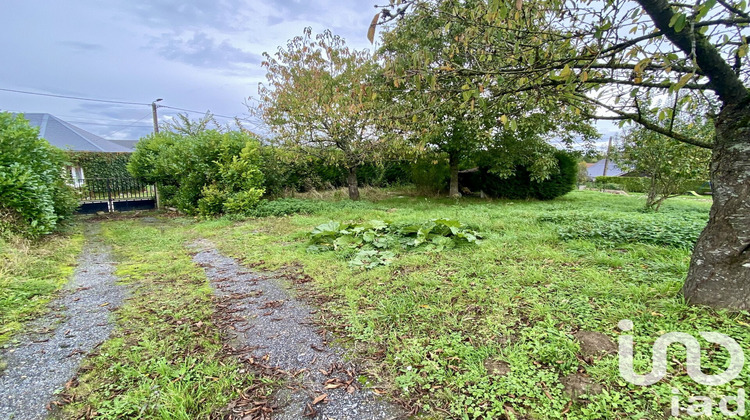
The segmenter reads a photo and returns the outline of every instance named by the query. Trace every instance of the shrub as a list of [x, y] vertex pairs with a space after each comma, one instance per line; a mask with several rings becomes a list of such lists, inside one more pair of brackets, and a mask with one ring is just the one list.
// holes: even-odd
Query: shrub
[[[339, 188], [347, 185], [347, 176], [348, 172], [340, 156], [333, 151], [322, 157], [318, 157], [308, 154], [304, 151], [296, 151], [269, 146], [264, 146], [261, 151], [262, 157], [261, 169], [265, 177], [264, 186], [267, 197], [281, 196], [285, 191], [303, 192]], [[381, 187], [411, 183], [411, 166], [409, 162], [403, 161], [391, 161], [383, 163], [369, 163], [361, 165], [357, 170], [359, 185]]]
[[229, 196], [224, 203], [224, 212], [230, 214], [250, 215], [253, 214], [254, 210], [260, 199], [264, 193], [264, 189], [253, 188], [251, 189], [243, 190], [235, 193]]
[[273, 200], [261, 200], [257, 207], [253, 210], [252, 215], [256, 217], [281, 216], [300, 213], [305, 214], [311, 214], [318, 210], [321, 206], [317, 203], [308, 200], [304, 200], [289, 198]]
[[[600, 176], [595, 179], [597, 188], [610, 189], [622, 189], [628, 192], [644, 193], [648, 191], [649, 185], [649, 180], [645, 177], [624, 177], [604, 176]], [[612, 184], [616, 185], [620, 188], [608, 188]]]
[[189, 214], [216, 215], [224, 212], [246, 214], [250, 212], [264, 192], [263, 186], [263, 175], [260, 169], [261, 159], [259, 142], [245, 133], [237, 131], [224, 133], [213, 130], [206, 130], [194, 133], [182, 134], [167, 132], [149, 136], [138, 143], [128, 165], [130, 173], [141, 181], [158, 184], [163, 202]]
[[523, 166], [516, 166], [515, 171], [505, 178], [492, 172], [491, 161], [484, 160], [482, 165], [475, 171], [462, 173], [460, 179], [461, 185], [473, 191], [481, 191], [492, 197], [512, 199], [523, 199], [534, 198], [542, 200], [550, 200], [562, 196], [575, 189], [578, 171], [577, 161], [569, 154], [558, 150], [553, 154], [557, 162], [557, 169], [550, 174], [547, 178], [539, 181], [533, 179], [531, 171]]
[[439, 193], [448, 191], [450, 176], [450, 170], [447, 155], [437, 154], [429, 154], [421, 157], [411, 166], [411, 177], [414, 184], [420, 192], [431, 193]]
[[63, 169], [66, 164], [64, 153], [50, 145], [47, 141], [38, 138], [38, 129], [34, 128], [20, 115], [14, 116], [9, 113], [0, 113], [0, 234], [13, 232], [32, 237], [50, 233], [57, 227], [59, 222], [72, 214], [77, 205], [73, 190], [65, 182]]

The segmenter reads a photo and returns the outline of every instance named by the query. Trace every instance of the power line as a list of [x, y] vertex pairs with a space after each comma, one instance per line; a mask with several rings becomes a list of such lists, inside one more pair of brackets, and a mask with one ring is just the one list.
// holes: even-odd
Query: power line
[[72, 99], [84, 101], [100, 102], [117, 104], [136, 105], [148, 106], [151, 104], [145, 103], [130, 102], [124, 101], [108, 100], [89, 98], [70, 96], [44, 93], [25, 91], [12, 89], [0, 88], [0, 91], [4, 91], [8, 92], [24, 94], [59, 98], [68, 99]]
[[[40, 96], [87, 101], [107, 103], [130, 105], [149, 106], [152, 104], [147, 103], [143, 103], [123, 101], [90, 98], [53, 94], [34, 92], [12, 89], [0, 88], [0, 91]], [[211, 111], [199, 111], [165, 105], [158, 105], [159, 108], [166, 108], [185, 112], [205, 114]], [[238, 117], [211, 113], [213, 116], [230, 119], [234, 119]]]
[[211, 113], [209, 110], [205, 111], [200, 111], [192, 110], [181, 108], [164, 105], [158, 105], [159, 108], [165, 108], [177, 110], [187, 112], [204, 114], [209, 113], [213, 116], [232, 119], [236, 118], [236, 117], [217, 114]]
[[131, 125], [111, 133], [106, 136], [111, 138], [114, 135], [123, 131], [130, 127], [131, 127], [145, 119], [152, 116], [150, 112], [148, 114], [136, 121], [132, 124]]

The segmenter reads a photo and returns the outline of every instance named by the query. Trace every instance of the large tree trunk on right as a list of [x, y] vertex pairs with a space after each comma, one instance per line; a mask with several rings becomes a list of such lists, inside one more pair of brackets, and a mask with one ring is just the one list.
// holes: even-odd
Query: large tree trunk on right
[[348, 168], [348, 178], [347, 176], [348, 189], [349, 199], [356, 201], [360, 199], [360, 195], [358, 187], [357, 170], [357, 166]]
[[711, 177], [714, 201], [707, 226], [699, 238], [694, 250], [687, 279], [683, 288], [683, 294], [690, 303], [737, 310], [750, 310], [750, 101], [745, 101], [741, 104], [724, 106], [716, 121], [716, 142], [714, 147], [711, 168]]
[[456, 155], [450, 154], [449, 157], [450, 177], [449, 197], [460, 197], [461, 195], [459, 189], [459, 160]]

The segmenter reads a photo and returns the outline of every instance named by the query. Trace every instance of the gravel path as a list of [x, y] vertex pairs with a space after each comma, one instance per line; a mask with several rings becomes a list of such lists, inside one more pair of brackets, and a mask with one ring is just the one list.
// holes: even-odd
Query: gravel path
[[375, 396], [371, 390], [362, 388], [356, 366], [343, 358], [343, 351], [327, 344], [312, 323], [310, 316], [314, 309], [291, 295], [280, 279], [270, 275], [249, 272], [233, 259], [223, 256], [208, 241], [199, 241], [192, 245], [195, 251], [194, 261], [203, 267], [218, 297], [222, 298], [221, 309], [224, 314], [231, 314], [229, 330], [233, 331], [232, 344], [235, 348], [246, 347], [250, 356], [258, 360], [264, 365], [283, 370], [289, 380], [286, 388], [276, 393], [273, 403], [278, 409], [274, 411], [272, 417], [278, 419], [299, 419], [304, 417], [318, 419], [343, 419], [374, 420], [403, 418], [404, 414], [399, 408]]
[[120, 286], [115, 285], [114, 266], [108, 249], [98, 238], [99, 224], [87, 224], [85, 230], [86, 242], [72, 281], [65, 286], [61, 297], [52, 303], [50, 313], [30, 323], [26, 328], [27, 332], [16, 337], [17, 344], [0, 351], [0, 359], [7, 363], [7, 368], [0, 373], [0, 419], [29, 420], [46, 418], [49, 413], [46, 407], [67, 381], [73, 378], [82, 359], [108, 337], [113, 327], [110, 321], [110, 311], [119, 306], [125, 295], [125, 290]]

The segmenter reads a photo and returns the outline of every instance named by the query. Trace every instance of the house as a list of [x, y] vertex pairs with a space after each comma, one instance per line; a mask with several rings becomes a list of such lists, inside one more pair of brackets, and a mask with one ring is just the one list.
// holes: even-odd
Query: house
[[[63, 150], [75, 152], [118, 153], [132, 153], [133, 149], [126, 144], [119, 144], [114, 141], [107, 140], [47, 113], [25, 113], [24, 116], [31, 125], [39, 128], [39, 136], [47, 141], [52, 145]], [[85, 177], [84, 170], [81, 166], [71, 166], [66, 168], [70, 172], [74, 185], [79, 186]]]
[[631, 171], [626, 171], [617, 166], [612, 160], [602, 159], [587, 168], [589, 180], [594, 181], [596, 177], [603, 176], [611, 176], [615, 177], [624, 176], [628, 176]]

